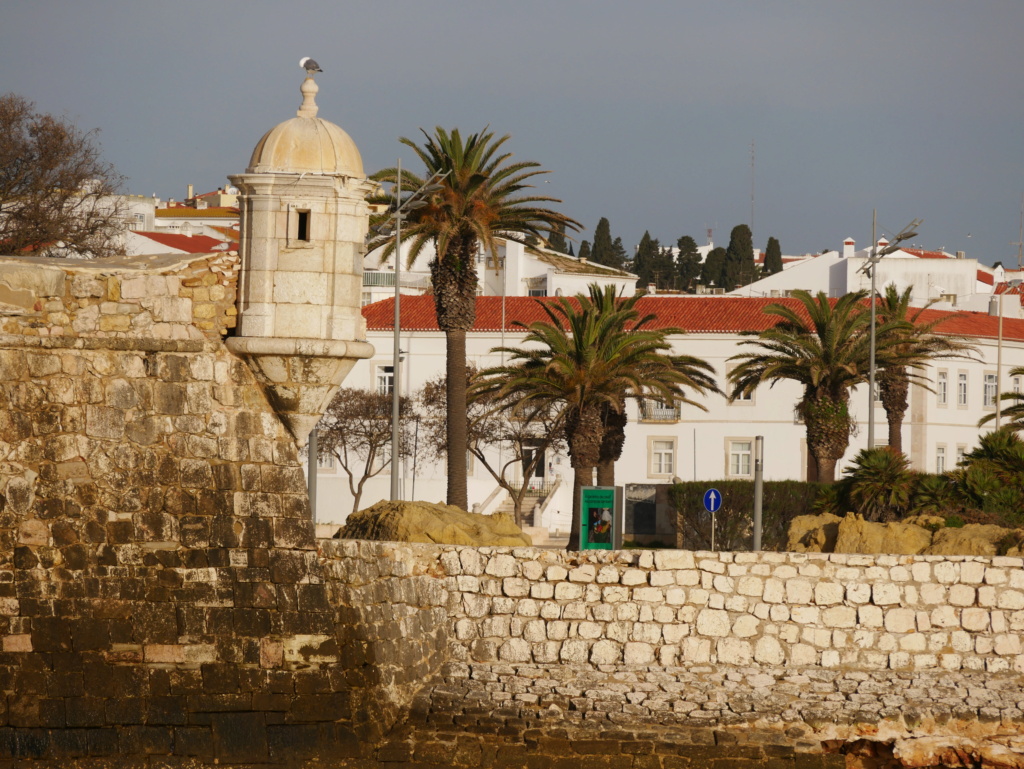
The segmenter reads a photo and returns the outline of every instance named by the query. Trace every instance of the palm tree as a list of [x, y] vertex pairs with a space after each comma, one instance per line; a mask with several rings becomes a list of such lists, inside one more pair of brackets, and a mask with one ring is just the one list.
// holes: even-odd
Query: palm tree
[[[799, 308], [774, 302], [763, 311], [780, 319], [774, 326], [756, 334], [756, 338], [740, 342], [760, 349], [756, 352], [742, 353], [729, 358], [740, 362], [729, 374], [732, 398], [751, 394], [760, 384], [791, 380], [802, 386], [803, 392], [797, 408], [806, 425], [808, 450], [815, 461], [817, 477], [808, 479], [832, 482], [835, 477], [835, 466], [848, 447], [852, 422], [848, 407], [851, 388], [867, 380], [869, 359], [869, 315], [863, 302], [867, 292], [848, 293], [832, 303], [822, 291], [813, 298], [809, 292], [800, 290], [791, 295], [799, 301]], [[884, 352], [890, 324], [883, 324], [876, 331], [876, 350]]]
[[685, 356], [672, 356], [668, 336], [683, 332], [674, 328], [652, 328], [654, 315], [640, 316], [636, 308], [637, 296], [615, 301], [614, 287], [590, 285], [589, 295], [539, 303], [549, 319], [524, 326], [527, 331], [521, 347], [493, 349], [510, 355], [510, 364], [485, 370], [478, 386], [501, 397], [513, 397], [522, 405], [554, 406], [561, 411], [574, 475], [572, 516], [573, 521], [568, 550], [579, 548], [581, 487], [590, 483], [595, 466], [600, 463], [606, 413], [622, 414], [627, 399], [642, 400], [649, 397], [670, 403], [688, 403], [704, 409], [688, 397], [687, 389], [702, 393], [717, 390], [707, 363]]
[[[1024, 430], [1024, 394], [1017, 392], [1006, 392], [999, 394], [1000, 400], [1009, 402], [1010, 406], [1003, 406], [1000, 411], [1000, 418], [1008, 420], [1003, 426], [1011, 429], [1016, 432]], [[1024, 367], [1015, 367], [1008, 372], [1010, 377], [1024, 376]], [[985, 416], [978, 422], [979, 426], [995, 420], [997, 414], [993, 413]]]
[[888, 421], [888, 447], [902, 452], [902, 423], [909, 404], [908, 395], [911, 381], [931, 391], [925, 377], [920, 373], [931, 359], [941, 357], [962, 357], [976, 350], [973, 346], [965, 343], [959, 337], [935, 335], [936, 328], [951, 317], [944, 316], [930, 322], [922, 322], [922, 313], [938, 300], [930, 301], [912, 313], [910, 303], [913, 288], [909, 287], [900, 293], [894, 284], [888, 284], [879, 299], [876, 311], [878, 322], [890, 325], [891, 343], [889, 347], [892, 357], [879, 363], [876, 376], [880, 396]]
[[870, 521], [890, 521], [902, 518], [910, 505], [917, 478], [911, 470], [909, 461], [903, 453], [887, 446], [861, 450], [844, 471], [845, 476], [835, 484], [838, 489], [840, 499], [848, 503], [849, 507]]
[[[537, 163], [526, 161], [510, 162], [511, 154], [501, 149], [510, 136], [497, 137], [487, 129], [464, 138], [456, 128], [449, 132], [438, 126], [433, 136], [423, 131], [426, 140], [422, 147], [404, 136], [400, 141], [414, 150], [426, 169], [424, 177], [402, 170], [401, 189], [415, 196], [431, 179], [441, 175], [438, 189], [423, 194], [424, 205], [409, 212], [404, 229], [411, 245], [408, 258], [411, 263], [428, 243], [434, 244], [436, 255], [430, 266], [437, 321], [446, 338], [447, 440], [448, 503], [467, 509], [467, 479], [466, 332], [474, 325], [478, 282], [476, 259], [479, 246], [497, 257], [499, 237], [523, 242], [529, 237], [545, 244], [551, 231], [559, 228], [580, 229], [576, 221], [538, 204], [562, 202], [551, 197], [521, 194], [533, 186], [527, 181], [544, 172]], [[397, 168], [386, 168], [374, 175], [374, 180], [394, 184], [400, 180]], [[394, 251], [394, 238], [380, 240], [386, 243], [385, 257]], [[392, 196], [383, 198], [394, 209], [402, 203]]]

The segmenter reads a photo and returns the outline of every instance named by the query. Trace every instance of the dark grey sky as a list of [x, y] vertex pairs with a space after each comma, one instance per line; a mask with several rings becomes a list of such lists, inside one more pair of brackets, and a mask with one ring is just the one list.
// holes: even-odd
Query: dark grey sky
[[648, 230], [665, 244], [687, 233], [703, 243], [708, 226], [724, 246], [732, 226], [751, 219], [751, 141], [756, 142], [755, 244], [775, 235], [786, 254], [837, 248], [848, 235], [864, 246], [870, 239], [872, 207], [890, 232], [921, 216], [920, 244], [1014, 265], [1024, 176], [1024, 1], [923, 0], [662, 2], [426, 0], [263, 0], [6, 1], [0, 9], [0, 92], [22, 93], [43, 110], [67, 114], [85, 128], [99, 127], [105, 155], [129, 178], [130, 191], [181, 199], [189, 182], [204, 191], [224, 184], [227, 174], [243, 171], [255, 142], [273, 125], [292, 116], [300, 102], [301, 56], [313, 56], [326, 71], [318, 77], [320, 115], [341, 125], [359, 145], [368, 171], [414, 158], [396, 139], [439, 124], [471, 132], [486, 126], [511, 135], [510, 150], [553, 171], [543, 190], [565, 201], [561, 209], [583, 222], [587, 239], [602, 215], [630, 247]]

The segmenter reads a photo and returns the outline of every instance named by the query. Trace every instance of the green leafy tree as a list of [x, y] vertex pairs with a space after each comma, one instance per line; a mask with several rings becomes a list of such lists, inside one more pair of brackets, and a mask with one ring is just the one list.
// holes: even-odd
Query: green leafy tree
[[930, 322], [922, 321], [922, 315], [936, 300], [929, 302], [915, 312], [910, 306], [912, 286], [900, 293], [894, 284], [888, 284], [876, 307], [876, 321], [888, 325], [890, 337], [888, 344], [892, 357], [879, 365], [876, 374], [876, 382], [888, 422], [888, 446], [902, 452], [902, 423], [909, 404], [908, 396], [911, 381], [931, 391], [923, 372], [930, 360], [941, 357], [963, 357], [975, 351], [975, 347], [964, 342], [961, 337], [936, 334], [938, 327], [950, 318], [946, 315]]
[[749, 226], [741, 223], [732, 229], [723, 268], [723, 285], [728, 290], [753, 282], [757, 277], [753, 251], [752, 236]]
[[774, 237], [769, 237], [766, 248], [764, 266], [764, 271], [768, 276], [783, 271], [783, 264], [780, 245], [778, 240]]
[[[729, 375], [732, 398], [752, 393], [761, 384], [788, 380], [799, 384], [804, 389], [797, 408], [806, 425], [808, 451], [815, 461], [809, 479], [831, 482], [835, 479], [835, 466], [848, 448], [852, 422], [848, 407], [851, 388], [867, 380], [869, 357], [868, 313], [864, 304], [865, 292], [848, 293], [832, 303], [822, 291], [815, 297], [803, 290], [792, 292], [799, 305], [772, 303], [763, 311], [780, 319], [773, 326], [740, 343], [755, 347], [758, 351], [738, 354], [729, 359], [739, 362]], [[876, 346], [879, 360], [884, 360], [888, 328], [884, 323], [878, 329]]]
[[[559, 227], [578, 229], [578, 222], [543, 205], [561, 202], [551, 197], [529, 194], [531, 179], [545, 172], [534, 161], [511, 161], [512, 154], [503, 150], [509, 135], [499, 137], [487, 130], [464, 137], [457, 129], [448, 131], [438, 126], [433, 135], [423, 132], [426, 140], [422, 146], [404, 136], [400, 142], [413, 149], [424, 166], [424, 176], [402, 170], [402, 190], [414, 196], [437, 174], [443, 174], [436, 189], [423, 195], [425, 205], [408, 212], [404, 233], [411, 245], [408, 259], [413, 260], [429, 242], [434, 244], [436, 255], [430, 267], [438, 325], [445, 334], [448, 421], [448, 503], [467, 509], [467, 474], [466, 333], [475, 322], [477, 281], [476, 255], [479, 247], [497, 254], [497, 237], [523, 241], [531, 235], [546, 244], [546, 234]], [[386, 168], [373, 176], [377, 181], [394, 184], [398, 181], [397, 168]], [[394, 210], [402, 203], [391, 196], [383, 198]], [[386, 239], [385, 257], [394, 250], [394, 239]]]
[[726, 250], [721, 247], [716, 247], [708, 253], [703, 264], [701, 274], [701, 281], [705, 286], [724, 287], [725, 283], [724, 269], [726, 256]]
[[684, 388], [689, 385], [685, 374], [680, 370], [667, 337], [678, 329], [653, 329], [654, 315], [640, 316], [636, 308], [637, 296], [616, 301], [613, 287], [591, 285], [589, 295], [538, 302], [549, 319], [530, 324], [521, 346], [493, 350], [508, 354], [511, 363], [483, 371], [478, 391], [516, 400], [521, 406], [552, 407], [563, 416], [571, 466], [574, 471], [573, 502], [573, 527], [568, 549], [578, 549], [581, 488], [589, 482], [601, 458], [601, 446], [605, 434], [604, 415], [608, 409], [620, 414], [627, 399], [653, 398], [666, 403], [692, 402]]
[[701, 276], [701, 261], [697, 243], [691, 236], [682, 236], [677, 240], [678, 253], [676, 257], [676, 269], [679, 285], [683, 290], [692, 291], [695, 281]]
[[616, 267], [616, 269], [623, 269], [628, 259], [628, 254], [624, 246], [620, 237], [616, 237], [613, 241], [612, 246], [612, 264], [608, 266]]
[[1024, 521], [1024, 441], [1017, 435], [1013, 425], [980, 436], [979, 446], [966, 454], [962, 465], [948, 474], [953, 481], [958, 495], [963, 502], [965, 513], [979, 512], [993, 516], [1003, 525], [1020, 526]]

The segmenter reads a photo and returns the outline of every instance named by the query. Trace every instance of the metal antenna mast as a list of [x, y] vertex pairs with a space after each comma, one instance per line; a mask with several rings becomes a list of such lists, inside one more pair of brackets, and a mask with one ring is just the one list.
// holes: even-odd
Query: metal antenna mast
[[1019, 232], [1018, 241], [1009, 245], [1018, 245], [1018, 270], [1024, 269], [1024, 193], [1022, 193], [1021, 206], [1020, 227]]

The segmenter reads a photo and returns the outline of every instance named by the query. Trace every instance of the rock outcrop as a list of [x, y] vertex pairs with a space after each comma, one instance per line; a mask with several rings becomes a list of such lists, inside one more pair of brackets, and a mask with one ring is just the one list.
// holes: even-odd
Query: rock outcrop
[[455, 506], [422, 502], [397, 502], [383, 501], [351, 515], [337, 536], [342, 539], [353, 539], [460, 545], [519, 547], [532, 545], [531, 539], [506, 514], [484, 515], [466, 512]]
[[877, 523], [866, 521], [862, 516], [851, 513], [844, 517], [827, 514], [798, 516], [790, 524], [786, 550], [793, 552], [812, 552], [864, 554], [931, 555], [1020, 555], [1024, 530], [1010, 529], [992, 525], [970, 524], [958, 528], [946, 527], [944, 519], [936, 516], [919, 516], [899, 522]]

